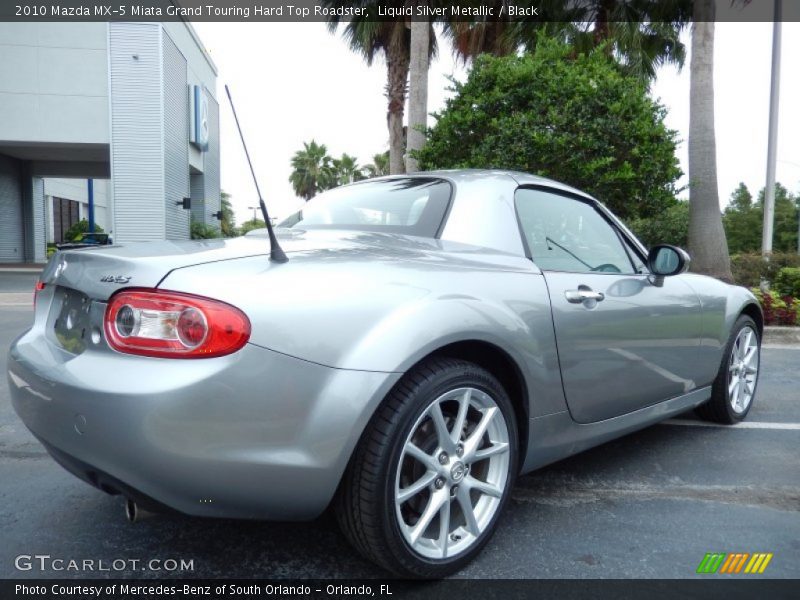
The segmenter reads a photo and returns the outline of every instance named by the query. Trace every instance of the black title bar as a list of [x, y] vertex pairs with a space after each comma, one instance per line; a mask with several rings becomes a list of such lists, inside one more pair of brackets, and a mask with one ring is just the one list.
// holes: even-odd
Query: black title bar
[[[637, 12], [635, 2], [626, 3], [626, 9], [598, 15], [602, 3], [595, 0], [564, 0], [560, 3], [549, 0], [436, 0], [401, 2], [394, 0], [377, 0], [373, 2], [321, 2], [317, 0], [292, 0], [288, 2], [275, 2], [267, 0], [142, 0], [138, 1], [102, 0], [1, 0], [0, 5], [0, 22], [148, 21], [299, 22], [322, 22], [334, 19], [345, 21], [360, 19], [376, 21], [412, 20], [451, 21], [569, 21], [573, 22], [659, 20], [658, 15], [648, 17]], [[716, 4], [715, 21], [752, 22], [774, 21], [774, 0], [713, 0]], [[800, 21], [800, 3], [795, 0], [783, 0], [782, 21]], [[687, 16], [691, 16], [692, 0], [677, 3]]]

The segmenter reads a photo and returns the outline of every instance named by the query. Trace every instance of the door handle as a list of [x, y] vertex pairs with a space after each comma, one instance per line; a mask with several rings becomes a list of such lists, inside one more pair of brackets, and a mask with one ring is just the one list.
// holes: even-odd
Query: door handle
[[585, 286], [579, 286], [578, 290], [569, 290], [565, 291], [565, 296], [568, 302], [577, 304], [592, 300], [598, 302], [604, 300], [605, 296], [603, 292], [596, 292]]

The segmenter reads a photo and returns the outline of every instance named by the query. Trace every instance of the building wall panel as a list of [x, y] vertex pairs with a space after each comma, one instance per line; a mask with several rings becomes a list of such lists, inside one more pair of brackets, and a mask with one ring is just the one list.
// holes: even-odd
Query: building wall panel
[[199, 222], [204, 222], [203, 217], [205, 213], [205, 191], [204, 178], [202, 173], [191, 173], [190, 178], [191, 210], [192, 216], [192, 220]]
[[44, 184], [41, 178], [32, 176], [30, 161], [20, 161], [20, 181], [23, 230], [22, 234], [24, 245], [23, 257], [25, 262], [44, 262], [46, 254], [46, 231], [44, 199]]
[[220, 154], [219, 131], [219, 106], [213, 97], [209, 97], [209, 144], [204, 157], [204, 174], [206, 222], [219, 229], [220, 221], [210, 216], [221, 209], [220, 194]]
[[166, 32], [163, 36], [163, 83], [164, 105], [164, 150], [166, 233], [167, 239], [188, 239], [190, 235], [190, 212], [176, 204], [189, 195], [188, 128], [187, 71], [186, 59]]
[[107, 24], [97, 23], [0, 23], [0, 137], [1, 141], [60, 143], [108, 143], [109, 136], [108, 117], [108, 62], [106, 46]]
[[33, 177], [31, 182], [32, 188], [31, 203], [31, 211], [32, 231], [26, 260], [38, 263], [46, 262], [47, 226], [45, 216], [46, 212], [44, 188], [44, 179], [37, 177]]
[[163, 137], [164, 117], [162, 109], [161, 29], [159, 24], [111, 22], [109, 28], [110, 98], [112, 118], [111, 144], [114, 211], [114, 240], [123, 242], [165, 239], [166, 234], [164, 203], [164, 162]]

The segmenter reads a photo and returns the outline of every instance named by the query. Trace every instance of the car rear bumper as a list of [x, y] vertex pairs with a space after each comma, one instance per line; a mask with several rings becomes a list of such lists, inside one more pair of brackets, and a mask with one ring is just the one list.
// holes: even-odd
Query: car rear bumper
[[35, 327], [16, 341], [9, 352], [8, 373], [13, 407], [28, 427], [67, 469], [100, 488], [160, 504], [186, 514], [218, 517], [296, 520], [313, 518], [323, 511], [332, 498], [351, 453], [371, 413], [401, 374], [334, 369], [290, 357], [250, 344], [232, 356], [195, 360], [158, 359], [124, 355], [104, 349], [73, 355], [56, 346]]

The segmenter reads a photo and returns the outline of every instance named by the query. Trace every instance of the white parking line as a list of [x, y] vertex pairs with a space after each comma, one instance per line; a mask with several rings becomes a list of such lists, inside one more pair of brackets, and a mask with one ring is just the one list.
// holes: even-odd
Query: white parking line
[[800, 350], [800, 344], [786, 343], [764, 343], [761, 347], [762, 349], [775, 350], [780, 350], [784, 351], [786, 350], [795, 351]]
[[678, 419], [670, 419], [660, 423], [664, 425], [694, 426], [699, 427], [711, 427], [745, 429], [785, 430], [800, 430], [800, 423], [789, 423], [767, 422], [747, 421], [741, 422], [735, 425], [728, 425], [702, 421]]
[[0, 306], [11, 306], [15, 307], [20, 306], [32, 306], [32, 301], [33, 295], [29, 292], [24, 292], [20, 293], [16, 292], [4, 292], [0, 294]]

